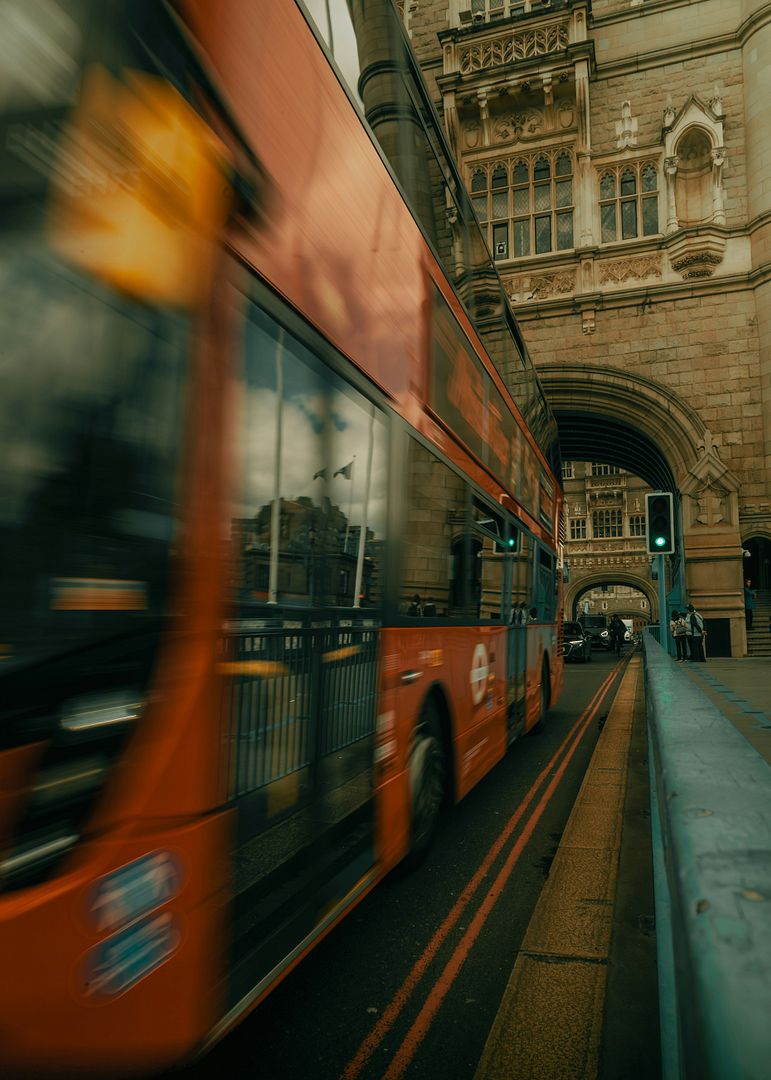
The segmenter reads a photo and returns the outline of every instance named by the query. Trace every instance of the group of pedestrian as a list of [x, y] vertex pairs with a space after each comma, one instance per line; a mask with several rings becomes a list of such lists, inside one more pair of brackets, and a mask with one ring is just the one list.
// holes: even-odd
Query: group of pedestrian
[[674, 638], [677, 652], [676, 662], [705, 662], [704, 645], [704, 619], [692, 604], [688, 604], [685, 612], [673, 611], [670, 621], [670, 630]]

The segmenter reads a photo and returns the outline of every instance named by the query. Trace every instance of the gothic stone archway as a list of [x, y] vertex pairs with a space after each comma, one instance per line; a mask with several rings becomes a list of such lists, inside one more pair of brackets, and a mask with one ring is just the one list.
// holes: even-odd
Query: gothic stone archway
[[658, 617], [658, 599], [655, 584], [637, 574], [622, 570], [610, 572], [588, 572], [571, 581], [566, 591], [565, 600], [565, 611], [571, 613], [582, 595], [605, 584], [610, 585], [626, 586], [637, 590], [645, 597], [648, 603], [648, 610], [645, 614], [645, 621], [656, 622]]
[[730, 631], [731, 655], [746, 656], [746, 635], [743, 610], [742, 549], [739, 527], [739, 480], [723, 463], [711, 434], [692, 407], [669, 389], [644, 376], [587, 364], [560, 364], [542, 368], [539, 373], [547, 397], [559, 424], [564, 456], [587, 460], [605, 460], [634, 472], [653, 487], [669, 488], [668, 477], [681, 502], [681, 530], [686, 596], [710, 620], [720, 620], [721, 629]]

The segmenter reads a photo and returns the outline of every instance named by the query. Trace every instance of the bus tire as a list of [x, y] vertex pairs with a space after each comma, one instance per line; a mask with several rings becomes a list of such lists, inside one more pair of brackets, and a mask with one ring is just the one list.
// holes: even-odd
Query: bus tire
[[409, 869], [416, 867], [423, 861], [432, 843], [439, 825], [447, 794], [446, 762], [441, 733], [439, 710], [433, 698], [429, 697], [424, 704], [414, 734], [408, 764], [411, 813], [410, 840], [410, 849], [405, 861]]

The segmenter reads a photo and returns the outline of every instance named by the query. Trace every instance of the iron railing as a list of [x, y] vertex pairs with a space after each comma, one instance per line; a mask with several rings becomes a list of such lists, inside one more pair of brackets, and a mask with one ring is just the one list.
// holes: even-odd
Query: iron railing
[[226, 657], [223, 664], [225, 704], [231, 722], [229, 794], [232, 799], [244, 796], [374, 734], [376, 711], [378, 629], [373, 626], [304, 626], [288, 628], [275, 626], [256, 629], [231, 629], [226, 638]]

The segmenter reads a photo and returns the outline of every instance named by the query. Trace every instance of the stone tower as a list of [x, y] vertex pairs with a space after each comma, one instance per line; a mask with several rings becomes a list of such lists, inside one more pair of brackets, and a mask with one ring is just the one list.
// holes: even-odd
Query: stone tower
[[668, 476], [678, 501], [681, 532], [681, 594], [699, 607], [736, 656], [746, 652], [742, 583], [749, 574], [755, 588], [771, 591], [771, 103], [767, 75], [771, 65], [771, 4], [757, 0], [405, 0], [401, 10], [522, 332], [558, 419], [566, 458], [582, 454], [574, 431], [608, 432], [608, 459], [656, 484]]

